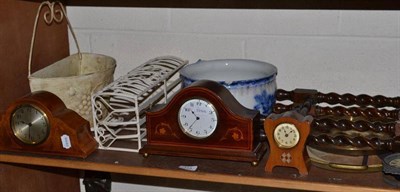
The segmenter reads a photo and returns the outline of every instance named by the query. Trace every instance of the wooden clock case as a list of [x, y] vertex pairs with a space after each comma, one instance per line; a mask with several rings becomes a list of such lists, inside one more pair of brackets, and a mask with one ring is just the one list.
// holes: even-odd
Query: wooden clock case
[[[279, 166], [296, 168], [299, 172], [300, 175], [308, 175], [308, 171], [310, 166], [310, 160], [305, 146], [308, 136], [310, 132], [310, 125], [313, 119], [312, 116], [304, 116], [294, 110], [279, 114], [272, 114], [267, 117], [264, 124], [264, 127], [270, 148], [270, 152], [265, 168], [265, 172], [272, 172], [274, 167]], [[298, 142], [295, 147], [289, 148], [282, 148], [275, 142], [273, 133], [275, 128], [282, 123], [289, 123], [294, 125], [298, 129], [300, 137]]]
[[[255, 166], [261, 158], [267, 148], [266, 142], [262, 142], [260, 132], [262, 128], [261, 118], [258, 111], [248, 109], [242, 106], [225, 87], [216, 82], [207, 80], [202, 80], [196, 82], [177, 93], [167, 105], [158, 106], [154, 108], [146, 114], [147, 139], [147, 143], [139, 152], [145, 155], [153, 154], [202, 158], [219, 159], [237, 161], [245, 161], [252, 162]], [[214, 133], [205, 139], [193, 139], [182, 132], [178, 122], [178, 112], [180, 107], [184, 102], [194, 98], [199, 98], [207, 100], [213, 104], [218, 113], [218, 124]]]
[[[12, 151], [28, 153], [33, 153], [53, 155], [67, 156], [85, 158], [92, 152], [97, 149], [97, 143], [91, 135], [89, 122], [72, 110], [67, 108], [60, 98], [49, 92], [39, 91], [28, 94], [28, 95], [17, 100], [8, 106], [5, 113], [1, 115], [0, 130], [0, 151]], [[26, 144], [20, 141], [14, 134], [10, 125], [13, 111], [19, 106], [24, 104], [31, 104], [37, 106], [45, 113], [48, 118], [50, 126], [49, 134], [46, 140], [41, 143], [34, 145]], [[67, 149], [63, 147], [61, 136], [68, 135], [69, 137], [71, 146]]]

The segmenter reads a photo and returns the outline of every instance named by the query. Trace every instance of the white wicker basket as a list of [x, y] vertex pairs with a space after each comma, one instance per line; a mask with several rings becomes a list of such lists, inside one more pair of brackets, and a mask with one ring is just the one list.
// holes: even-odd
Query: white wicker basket
[[[81, 53], [77, 41], [67, 17], [66, 17], [64, 8], [60, 2], [52, 3], [46, 1], [41, 4], [38, 10], [34, 27], [28, 66], [30, 88], [32, 92], [42, 90], [51, 92], [58, 96], [66, 105], [70, 109], [75, 111], [92, 124], [91, 95], [112, 82], [115, 68], [116, 66], [116, 61], [111, 57], [104, 55], [88, 53]], [[64, 14], [70, 30], [73, 36], [78, 49], [78, 53], [69, 56], [31, 74], [31, 68], [33, 47], [35, 38], [36, 28], [40, 11], [43, 6], [48, 6], [50, 10], [48, 13], [45, 13], [45, 20], [49, 25], [54, 20], [57, 22], [62, 22]], [[59, 5], [61, 10], [54, 10], [55, 3]]]

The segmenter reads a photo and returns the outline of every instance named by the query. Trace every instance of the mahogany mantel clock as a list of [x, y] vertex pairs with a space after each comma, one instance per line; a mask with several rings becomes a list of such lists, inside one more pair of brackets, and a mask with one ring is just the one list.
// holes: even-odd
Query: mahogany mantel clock
[[146, 114], [147, 143], [139, 152], [145, 156], [152, 154], [217, 159], [252, 162], [256, 166], [267, 148], [267, 144], [261, 141], [260, 133], [262, 126], [260, 119], [260, 115], [258, 111], [248, 109], [242, 106], [225, 87], [216, 82], [207, 80], [201, 80], [183, 89], [175, 95], [167, 105], [157, 106]]
[[7, 151], [13, 151], [54, 155], [68, 156], [85, 158], [97, 148], [97, 143], [91, 135], [89, 131], [90, 127], [89, 122], [84, 119], [75, 112], [66, 108], [65, 104], [55, 95], [49, 92], [39, 91], [27, 95], [17, 100], [8, 106], [5, 112], [1, 117], [0, 130], [0, 150]]

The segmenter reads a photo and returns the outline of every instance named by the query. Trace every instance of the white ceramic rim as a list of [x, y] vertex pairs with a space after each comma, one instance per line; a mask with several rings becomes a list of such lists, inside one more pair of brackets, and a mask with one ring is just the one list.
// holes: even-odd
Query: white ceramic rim
[[[205, 65], [221, 65], [228, 66], [228, 64], [234, 67], [237, 65], [256, 65], [257, 68], [264, 68], [266, 69], [264, 74], [254, 78], [250, 78], [236, 79], [228, 82], [222, 79], [225, 77], [210, 79], [208, 80], [213, 80], [218, 82], [226, 86], [238, 86], [252, 84], [268, 83], [274, 80], [277, 74], [277, 67], [269, 63], [255, 60], [243, 59], [218, 59], [216, 60], [199, 60], [198, 62], [187, 65], [183, 67], [180, 71], [180, 76], [186, 83], [190, 84], [194, 82], [202, 79], [195, 77], [194, 72], [191, 73], [191, 70], [197, 70], [196, 74], [199, 73], [198, 70], [206, 72], [207, 69], [204, 68]], [[257, 73], [261, 71], [255, 70]]]

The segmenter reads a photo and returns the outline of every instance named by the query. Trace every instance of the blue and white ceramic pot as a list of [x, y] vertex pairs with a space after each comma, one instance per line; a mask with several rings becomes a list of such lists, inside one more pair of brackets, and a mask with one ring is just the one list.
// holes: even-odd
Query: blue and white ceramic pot
[[265, 62], [243, 59], [222, 59], [218, 60], [200, 60], [195, 63], [187, 65], [180, 70], [180, 77], [182, 81], [183, 88], [196, 81], [206, 79], [216, 81], [228, 88], [235, 98], [244, 106], [251, 109], [259, 110], [262, 115], [266, 116], [270, 114], [276, 99], [275, 94], [277, 87], [276, 81], [277, 69], [274, 65]]

